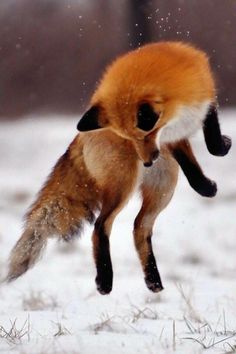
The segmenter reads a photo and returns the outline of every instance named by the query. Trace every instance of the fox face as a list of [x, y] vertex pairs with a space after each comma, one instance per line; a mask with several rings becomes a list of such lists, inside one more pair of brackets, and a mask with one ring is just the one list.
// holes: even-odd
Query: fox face
[[87, 131], [105, 128], [111, 129], [113, 131], [119, 136], [132, 141], [139, 157], [144, 163], [145, 167], [151, 166], [153, 161], [158, 158], [159, 152], [156, 143], [156, 139], [157, 131], [158, 130], [154, 129], [159, 118], [159, 114], [153, 110], [152, 106], [146, 102], [140, 104], [137, 108], [135, 125], [127, 124], [126, 128], [117, 124], [112, 124], [113, 120], [109, 121], [109, 115], [106, 115], [105, 110], [99, 106], [94, 106], [87, 111], [78, 124], [77, 128], [81, 131]]
[[91, 100], [91, 108], [87, 111], [78, 124], [78, 130], [83, 131], [104, 128], [110, 129], [118, 135], [132, 141], [139, 157], [143, 162], [145, 166], [150, 166], [157, 157], [162, 144], [172, 143], [188, 137], [201, 127], [210, 106], [214, 99], [215, 88], [207, 57], [204, 53], [188, 45], [177, 42], [162, 42], [157, 44], [150, 44], [129, 53], [119, 58], [108, 68]]

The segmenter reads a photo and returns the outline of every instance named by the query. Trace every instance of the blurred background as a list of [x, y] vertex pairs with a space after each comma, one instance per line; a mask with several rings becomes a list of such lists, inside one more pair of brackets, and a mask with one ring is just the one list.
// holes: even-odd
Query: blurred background
[[79, 114], [86, 108], [90, 96], [106, 65], [119, 54], [148, 42], [163, 40], [184, 40], [195, 44], [207, 52], [210, 58], [217, 82], [219, 101], [221, 106], [234, 106], [236, 101], [236, 70], [234, 65], [236, 61], [236, 0], [118, 0], [1, 0], [0, 5], [0, 119], [8, 119], [20, 117], [29, 114]]

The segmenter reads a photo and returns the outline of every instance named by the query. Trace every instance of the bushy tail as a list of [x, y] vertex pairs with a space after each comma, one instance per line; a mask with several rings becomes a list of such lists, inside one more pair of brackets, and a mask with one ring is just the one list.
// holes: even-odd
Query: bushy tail
[[8, 273], [6, 279], [9, 282], [17, 278], [27, 271], [31, 267], [32, 267], [39, 258], [43, 249], [46, 244], [46, 238], [41, 235], [40, 232], [34, 229], [26, 229], [26, 230], [16, 244], [11, 253], [9, 261], [9, 266]]
[[66, 241], [68, 241], [81, 232], [84, 221], [93, 222], [94, 216], [94, 212], [99, 208], [99, 194], [98, 189], [93, 180], [88, 173], [82, 157], [82, 148], [78, 136], [63, 156], [59, 159], [52, 172], [26, 216], [26, 220], [25, 231], [13, 249], [10, 256], [9, 269], [6, 280], [10, 281], [15, 279], [27, 271], [38, 259], [42, 251], [46, 244], [48, 238], [55, 236]]

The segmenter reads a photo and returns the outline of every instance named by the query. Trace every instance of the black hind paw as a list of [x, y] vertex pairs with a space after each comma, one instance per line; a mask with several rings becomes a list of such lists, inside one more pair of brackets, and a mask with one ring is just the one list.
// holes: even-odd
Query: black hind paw
[[145, 281], [148, 289], [153, 292], [157, 293], [163, 290], [164, 289], [162, 285], [159, 283], [152, 282], [148, 281]]
[[156, 293], [162, 291], [164, 289], [162, 285], [161, 278], [160, 280], [159, 274], [157, 277], [157, 274], [148, 274], [145, 278], [145, 282], [148, 289]]
[[109, 294], [111, 292], [112, 288], [112, 276], [110, 275], [109, 274], [107, 278], [107, 276], [103, 277], [97, 276], [95, 280], [98, 292], [103, 295]]

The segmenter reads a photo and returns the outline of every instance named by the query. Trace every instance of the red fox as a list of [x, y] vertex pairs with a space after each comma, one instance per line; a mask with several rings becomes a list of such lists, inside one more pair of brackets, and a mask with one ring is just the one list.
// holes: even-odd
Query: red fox
[[149, 44], [121, 56], [108, 67], [91, 100], [90, 107], [78, 124], [79, 133], [55, 166], [51, 174], [27, 214], [24, 232], [11, 252], [7, 281], [11, 281], [26, 272], [37, 260], [49, 237], [55, 236], [67, 240], [80, 233], [85, 222], [95, 223], [93, 234], [93, 252], [97, 271], [96, 282], [98, 291], [102, 294], [108, 294], [112, 289], [113, 274], [109, 246], [109, 239], [114, 219], [129, 199], [136, 187], [140, 189], [142, 197], [142, 205], [134, 223], [134, 241], [144, 274], [147, 287], [155, 293], [163, 289], [162, 283], [152, 248], [151, 242], [153, 225], [158, 215], [170, 202], [177, 183], [179, 164], [192, 187], [203, 196], [211, 197], [216, 194], [216, 184], [205, 176], [192, 151], [188, 138], [199, 128], [203, 128], [206, 144], [211, 154], [224, 156], [231, 147], [231, 139], [221, 135], [217, 114], [215, 98], [215, 86], [207, 56], [201, 51], [187, 44], [179, 42], [161, 42], [156, 44]]

